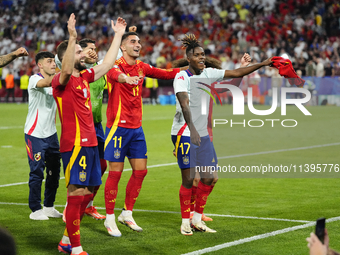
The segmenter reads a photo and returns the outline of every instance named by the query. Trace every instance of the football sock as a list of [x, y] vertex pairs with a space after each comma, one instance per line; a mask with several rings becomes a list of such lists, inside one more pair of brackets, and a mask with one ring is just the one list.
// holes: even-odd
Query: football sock
[[215, 185], [210, 185], [210, 189], [209, 194], [209, 196], [212, 191]]
[[82, 252], [83, 252], [82, 246], [77, 246], [79, 247], [72, 247], [72, 254], [78, 254]]
[[192, 186], [191, 201], [190, 211], [193, 212], [195, 211], [196, 200], [197, 196], [196, 197], [197, 188], [196, 186]]
[[66, 210], [66, 225], [72, 247], [76, 247], [81, 246], [80, 241], [80, 209], [82, 204], [84, 200], [84, 196], [68, 196], [68, 204]]
[[195, 211], [196, 212], [200, 214], [202, 214], [205, 206], [206, 204], [207, 199], [211, 189], [210, 186], [210, 185], [203, 184], [200, 180], [197, 189], [197, 197]]
[[106, 220], [108, 221], [115, 220], [115, 215], [113, 214], [106, 214]]
[[115, 203], [116, 201], [118, 189], [118, 184], [122, 174], [122, 172], [116, 171], [109, 171], [109, 173], [105, 186], [105, 198], [106, 214], [114, 214]]
[[62, 241], [61, 239], [62, 243], [67, 244], [71, 244], [70, 241], [69, 237], [64, 235], [63, 234]]
[[143, 170], [133, 170], [133, 172], [130, 178], [126, 188], [126, 193], [125, 204], [124, 209], [132, 211], [135, 203], [137, 199], [142, 186], [142, 183], [147, 173], [147, 169]]
[[122, 210], [122, 216], [124, 217], [131, 216], [132, 215], [132, 211], [130, 210]]
[[[88, 203], [87, 208], [88, 208], [92, 206], [93, 206], [93, 200], [92, 200]], [[93, 193], [93, 195], [94, 195], [94, 194]]]
[[190, 201], [192, 192], [192, 188], [188, 189], [181, 185], [179, 192], [180, 204], [181, 209], [181, 213], [182, 219], [189, 219], [190, 217]]
[[195, 212], [192, 219], [193, 224], [194, 224], [201, 221], [202, 217], [202, 214]]
[[182, 224], [190, 224], [190, 219], [183, 219], [182, 217]]
[[[100, 159], [101, 171], [101, 175], [102, 177], [105, 172], [107, 168], [107, 163], [105, 159]], [[94, 190], [93, 194], [93, 198], [95, 197], [100, 187], [100, 185], [99, 185], [95, 187]], [[93, 201], [91, 201], [89, 205], [87, 207], [93, 206]]]
[[81, 205], [80, 210], [80, 219], [82, 220], [85, 210], [87, 207], [87, 206], [89, 203], [93, 198], [93, 194], [88, 194], [84, 196], [84, 199]]

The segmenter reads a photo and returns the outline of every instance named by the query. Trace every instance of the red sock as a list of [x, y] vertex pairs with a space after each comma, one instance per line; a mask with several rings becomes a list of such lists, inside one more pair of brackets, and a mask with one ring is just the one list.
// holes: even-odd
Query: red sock
[[215, 185], [211, 185], [208, 187], [210, 187], [209, 196], [212, 191]]
[[68, 196], [67, 202], [66, 213], [66, 226], [69, 237], [72, 247], [76, 247], [81, 246], [80, 241], [80, 209], [84, 199], [84, 196]]
[[130, 178], [126, 188], [126, 193], [125, 204], [124, 208], [127, 210], [133, 210], [134, 205], [137, 199], [142, 186], [142, 183], [147, 173], [147, 169], [145, 170], [133, 170], [133, 172]]
[[115, 204], [118, 191], [118, 184], [122, 174], [122, 172], [116, 171], [109, 171], [109, 173], [108, 177], [106, 181], [105, 188], [105, 198], [106, 214], [113, 214], [114, 212]]
[[182, 219], [189, 219], [190, 217], [190, 206], [191, 208], [190, 200], [192, 196], [192, 188], [188, 189], [181, 185], [179, 192], [179, 194], [181, 210]]
[[200, 180], [197, 189], [197, 197], [195, 211], [198, 213], [202, 214], [205, 206], [206, 204], [207, 199], [211, 190], [211, 186], [209, 185], [203, 184]]
[[197, 195], [196, 196], [197, 188], [196, 186], [192, 186], [191, 199], [191, 203], [190, 210], [191, 212], [195, 211], [195, 207]]
[[[107, 168], [107, 163], [105, 159], [100, 159], [101, 171], [101, 175], [102, 177], [105, 172]], [[93, 200], [96, 195], [100, 187], [100, 184], [98, 187], [97, 185], [94, 189], [93, 196]]]
[[93, 194], [87, 194], [89, 195], [85, 195], [84, 198], [84, 199], [81, 205], [80, 210], [80, 219], [82, 220], [85, 210], [90, 201], [93, 199]]

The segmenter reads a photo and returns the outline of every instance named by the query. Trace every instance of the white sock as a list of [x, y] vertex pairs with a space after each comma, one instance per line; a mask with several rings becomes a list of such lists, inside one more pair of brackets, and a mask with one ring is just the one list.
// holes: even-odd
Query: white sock
[[123, 210], [122, 213], [123, 218], [124, 217], [131, 216], [132, 215], [132, 211], [130, 210]]
[[106, 214], [106, 220], [109, 221], [113, 220], [114, 222], [115, 218], [115, 214]]
[[182, 218], [182, 224], [184, 224], [189, 225], [190, 223], [190, 219], [188, 218]]
[[195, 212], [193, 216], [192, 221], [193, 223], [197, 223], [201, 221], [202, 215], [203, 214], [200, 214], [196, 212]]
[[82, 246], [77, 246], [79, 247], [72, 247], [72, 254], [78, 254], [82, 252], [83, 252]]
[[93, 200], [92, 200], [88, 203], [87, 208], [88, 208], [92, 206], [93, 206]]
[[62, 243], [67, 244], [71, 244], [70, 241], [69, 237], [64, 235], [63, 235], [62, 239]]

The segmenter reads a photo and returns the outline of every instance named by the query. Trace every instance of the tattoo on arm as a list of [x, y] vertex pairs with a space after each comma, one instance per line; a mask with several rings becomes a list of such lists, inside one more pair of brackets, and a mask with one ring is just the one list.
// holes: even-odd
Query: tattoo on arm
[[4, 67], [5, 66], [11, 62], [16, 58], [16, 56], [12, 51], [12, 53], [2, 56], [0, 56], [0, 67]]

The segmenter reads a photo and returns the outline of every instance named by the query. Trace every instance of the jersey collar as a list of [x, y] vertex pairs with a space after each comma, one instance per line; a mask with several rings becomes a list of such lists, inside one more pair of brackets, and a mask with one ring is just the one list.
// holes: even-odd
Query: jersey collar
[[193, 74], [188, 70], [190, 69], [186, 69], [185, 71], [189, 77], [193, 76]]

